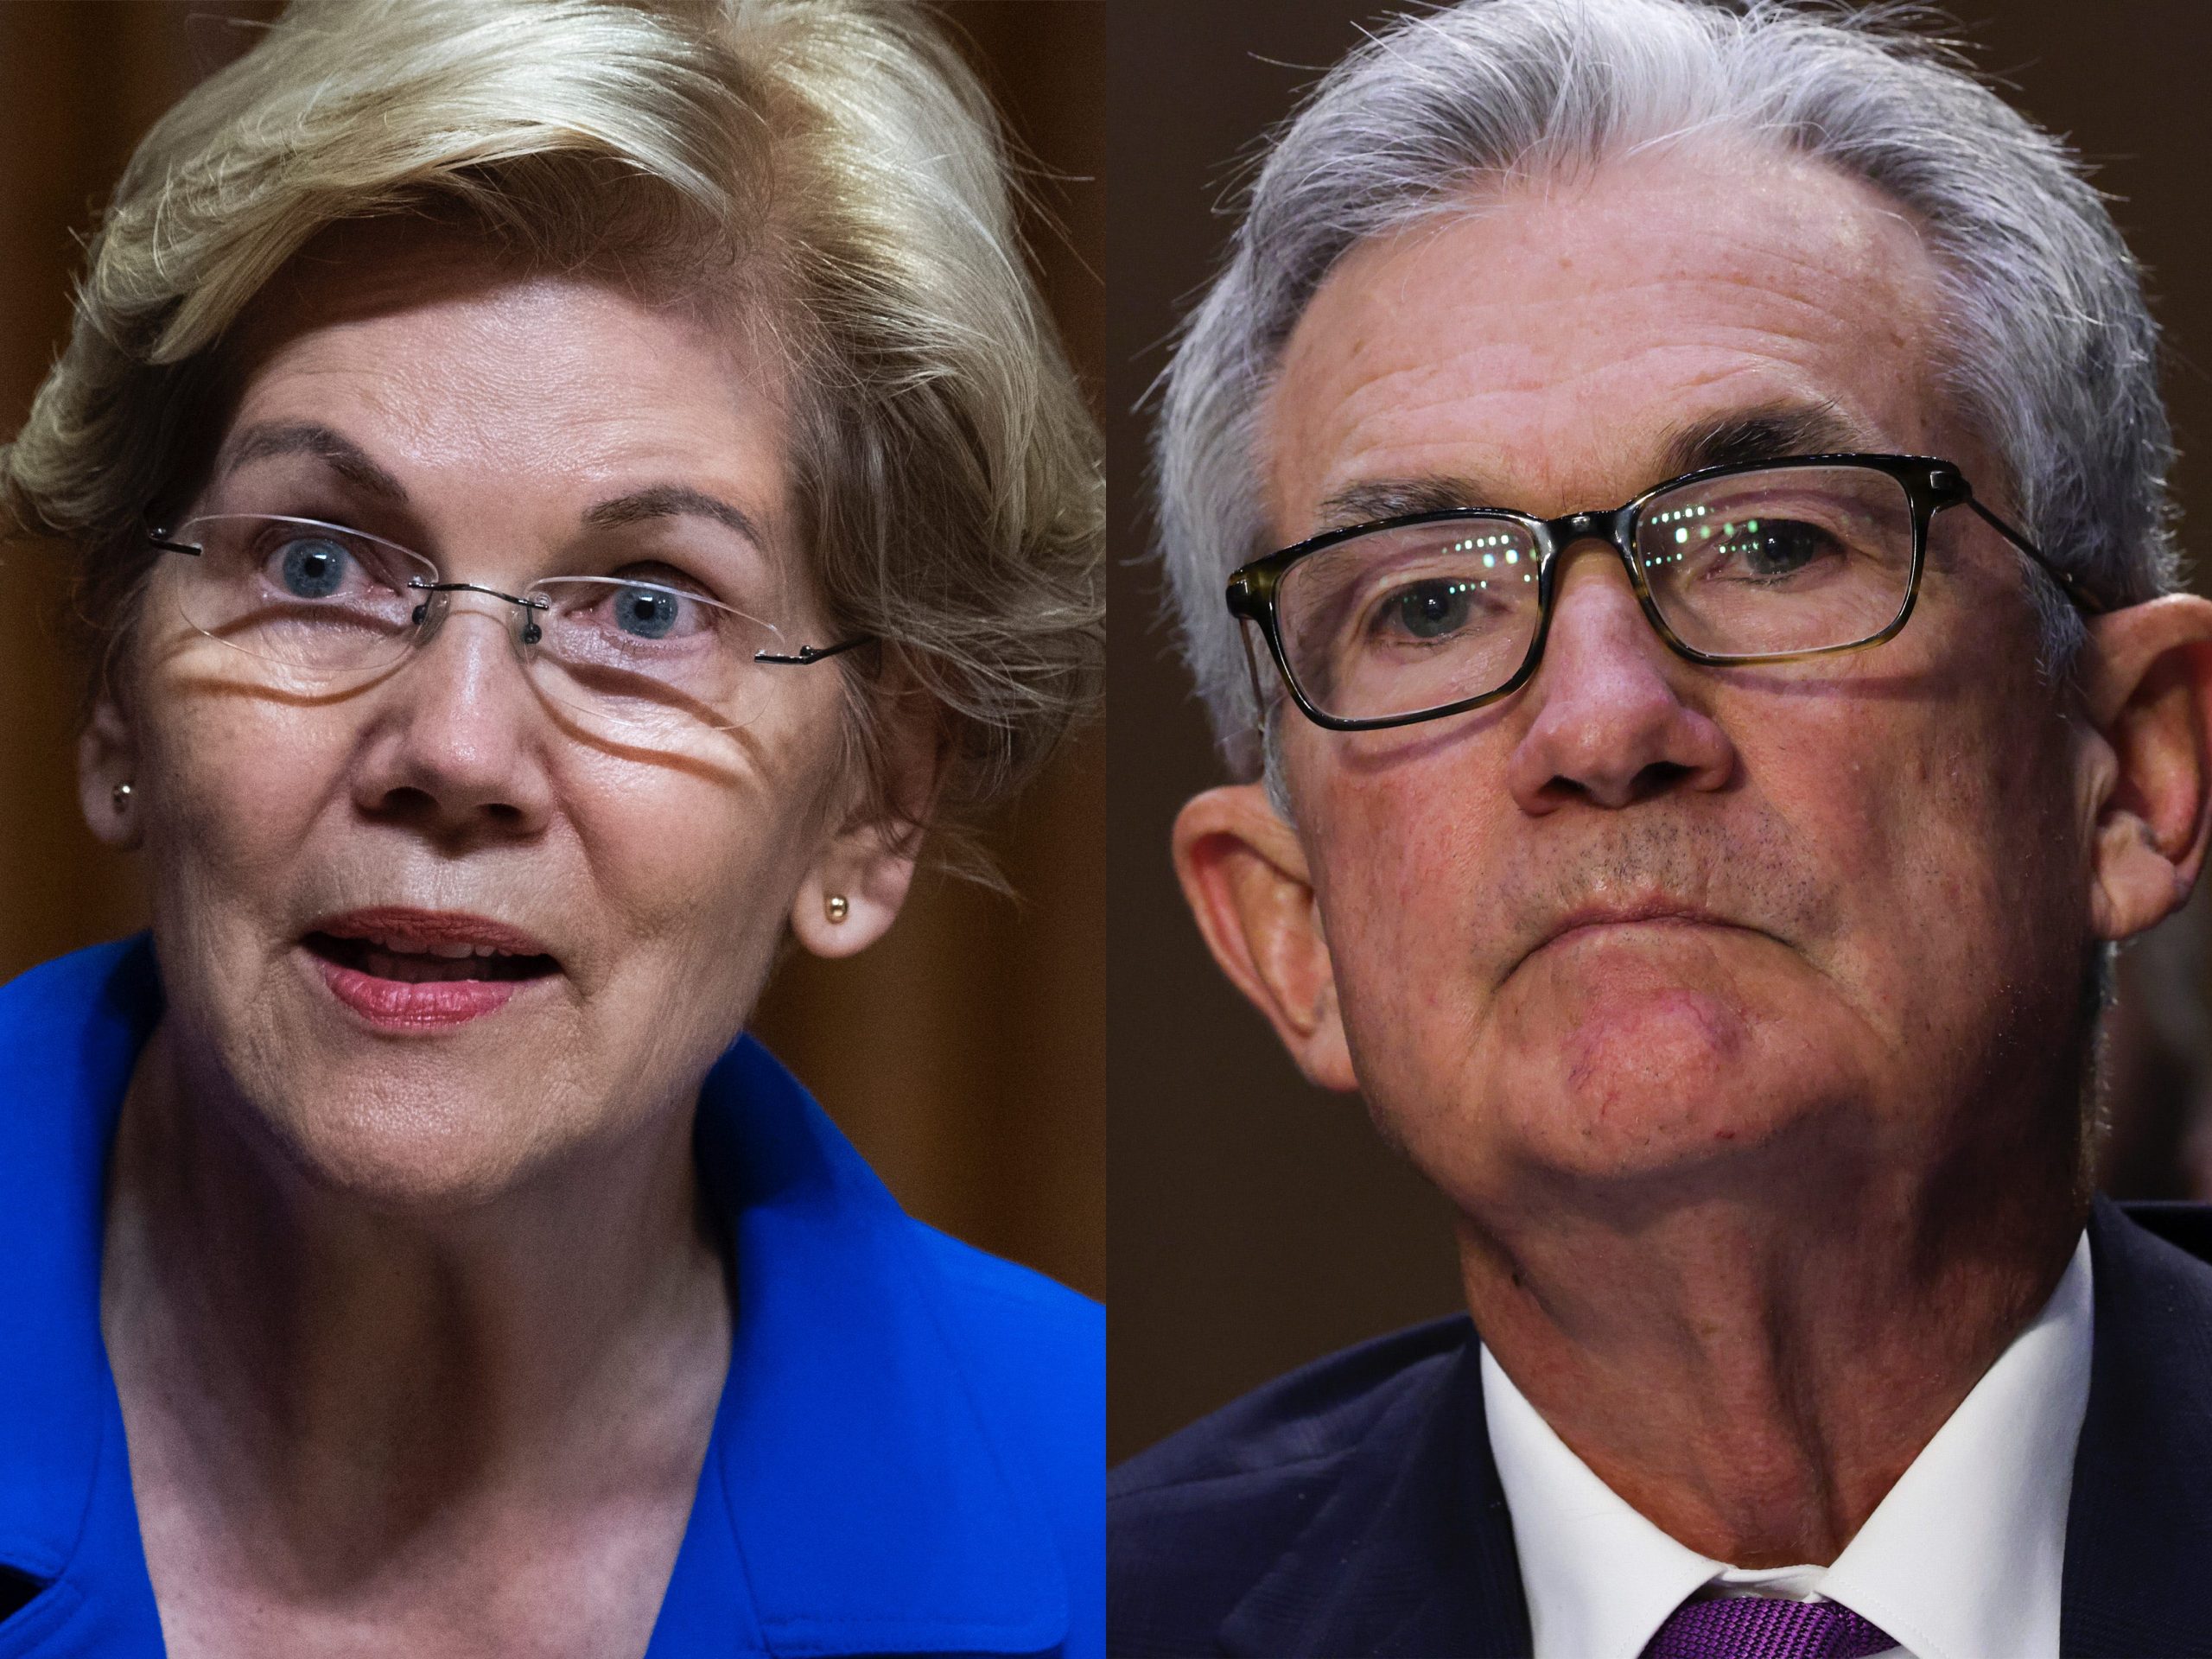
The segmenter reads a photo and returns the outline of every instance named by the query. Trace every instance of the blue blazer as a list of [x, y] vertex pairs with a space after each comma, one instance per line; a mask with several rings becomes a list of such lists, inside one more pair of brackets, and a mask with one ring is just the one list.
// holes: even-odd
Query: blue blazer
[[[1421, 1656], [1423, 1659], [1527, 1659], [1532, 1642], [1508, 1510], [1487, 1440], [1474, 1330], [1464, 1316], [1417, 1327], [1328, 1358], [1267, 1386], [1120, 1465], [1109, 1478], [1109, 1647], [1115, 1656]], [[2089, 1222], [2094, 1284], [2093, 1377], [2073, 1478], [2063, 1574], [2061, 1652], [2065, 1659], [2190, 1659], [2212, 1654], [2212, 1268], [2150, 1231], [2212, 1255], [2212, 1211], [2199, 1205], [2133, 1205], [2140, 1222], [2100, 1198]]]
[[[1041, 1277], [963, 1245], [907, 1217], [789, 1073], [749, 1037], [736, 1043], [709, 1074], [700, 1096], [696, 1151], [709, 1198], [734, 1244], [739, 1290], [732, 1358], [690, 1520], [647, 1656], [1046, 1653], [1092, 1659], [1103, 1653], [1103, 1319], [1097, 1306]], [[99, 1325], [104, 1166], [132, 1065], [162, 1007], [151, 950], [143, 938], [62, 957], [0, 988], [0, 1659], [153, 1659], [163, 1648], [132, 1500], [120, 1410]]]

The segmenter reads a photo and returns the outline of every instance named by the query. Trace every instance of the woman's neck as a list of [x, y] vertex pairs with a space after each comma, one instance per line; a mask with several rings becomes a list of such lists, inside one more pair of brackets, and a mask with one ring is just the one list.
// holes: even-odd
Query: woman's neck
[[690, 1505], [730, 1352], [729, 1281], [697, 1186], [687, 1111], [669, 1111], [629, 1143], [600, 1149], [589, 1166], [543, 1171], [483, 1199], [423, 1203], [366, 1198], [305, 1174], [240, 1103], [190, 1084], [166, 1027], [143, 1055], [122, 1114], [111, 1165], [102, 1292], [103, 1329], [124, 1408], [135, 1490], [163, 1618], [211, 1583], [230, 1587], [232, 1603], [359, 1608], [385, 1584], [435, 1603], [420, 1574], [435, 1561], [463, 1615], [486, 1581], [563, 1558], [565, 1539], [592, 1560], [567, 1563], [567, 1581], [648, 1576], [655, 1605]]

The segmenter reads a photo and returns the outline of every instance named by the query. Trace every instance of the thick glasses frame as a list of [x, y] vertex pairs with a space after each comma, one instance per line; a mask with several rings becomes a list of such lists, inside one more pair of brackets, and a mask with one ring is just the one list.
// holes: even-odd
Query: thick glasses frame
[[[520, 607], [525, 614], [518, 641], [525, 647], [537, 644], [543, 635], [533, 613], [550, 609], [550, 601], [528, 591], [518, 595], [480, 584], [439, 580], [433, 582], [410, 577], [407, 588], [425, 596], [415, 607], [411, 619], [415, 632], [396, 660], [403, 660], [422, 643], [424, 626], [431, 613], [433, 595], [464, 592], [483, 594]], [[279, 514], [195, 515], [185, 526], [200, 518], [251, 518], [331, 532], [388, 547], [438, 572], [437, 561], [386, 538], [325, 521]], [[789, 652], [755, 652], [752, 661], [771, 666], [805, 666], [875, 642], [875, 635], [858, 635], [825, 646], [801, 645]], [[199, 557], [205, 546], [171, 540], [167, 527], [148, 524], [148, 542], [157, 550]], [[734, 613], [735, 608], [706, 595], [653, 582], [642, 580], [619, 585], [668, 593]]]
[[[1325, 728], [1345, 731], [1382, 729], [1450, 716], [1502, 699], [1525, 685], [1539, 667], [1553, 618], [1559, 557], [1571, 546], [1592, 537], [1608, 542], [1625, 566], [1632, 590], [1649, 624], [1669, 649], [1689, 661], [1707, 665], [1770, 664], [1871, 648], [1893, 638], [1911, 618], [1920, 588], [1930, 521], [1942, 507], [1966, 505], [2053, 579], [2075, 606], [2091, 615], [2115, 607], [2090, 585], [2053, 563], [2021, 532], [1980, 501], [1957, 465], [1938, 458], [1881, 454], [1829, 453], [1717, 466], [1670, 478], [1611, 511], [1576, 512], [1548, 519], [1495, 508], [1452, 508], [1388, 518], [1326, 532], [1249, 563], [1231, 574], [1225, 597], [1232, 616], [1259, 626], [1286, 688], [1303, 716]], [[1846, 466], [1881, 473], [1900, 484], [1910, 503], [1913, 538], [1907, 588], [1897, 612], [1884, 627], [1859, 639], [1817, 647], [1763, 653], [1721, 654], [1702, 652], [1682, 640], [1662, 614], [1635, 547], [1643, 509], [1653, 499], [1697, 483], [1757, 472]], [[1469, 519], [1513, 522], [1530, 533], [1537, 550], [1538, 624], [1521, 664], [1505, 683], [1482, 693], [1427, 709], [1389, 715], [1351, 717], [1330, 715], [1313, 703], [1298, 681], [1282, 640], [1275, 596], [1287, 573], [1305, 557], [1376, 531]], [[1267, 707], [1247, 636], [1246, 649], [1257, 706]]]

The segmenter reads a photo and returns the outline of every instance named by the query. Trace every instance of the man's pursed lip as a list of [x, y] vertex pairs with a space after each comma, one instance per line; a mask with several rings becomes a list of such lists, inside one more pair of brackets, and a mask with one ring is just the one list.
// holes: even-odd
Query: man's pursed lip
[[1763, 930], [1700, 906], [1665, 900], [1618, 905], [1592, 905], [1577, 908], [1555, 920], [1521, 958], [1522, 962], [1553, 946], [1580, 937], [1623, 927], [1696, 927], [1725, 929], [1760, 933]]

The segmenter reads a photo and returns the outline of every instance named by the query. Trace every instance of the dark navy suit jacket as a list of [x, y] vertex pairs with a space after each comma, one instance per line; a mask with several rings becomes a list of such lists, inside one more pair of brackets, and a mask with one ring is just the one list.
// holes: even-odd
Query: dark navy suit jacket
[[[1344, 1352], [1270, 1384], [1121, 1465], [1109, 1479], [1109, 1653], [1122, 1656], [1422, 1656], [1426, 1659], [1500, 1659], [1532, 1651], [1510, 1517], [1487, 1438], [1473, 1326], [1462, 1317], [1424, 1325]], [[2095, 1328], [2090, 1391], [2075, 1467], [2063, 1570], [2061, 1651], [2066, 1659], [2171, 1659], [2212, 1655], [2212, 1206], [2118, 1206], [2100, 1199], [2090, 1219]]]

